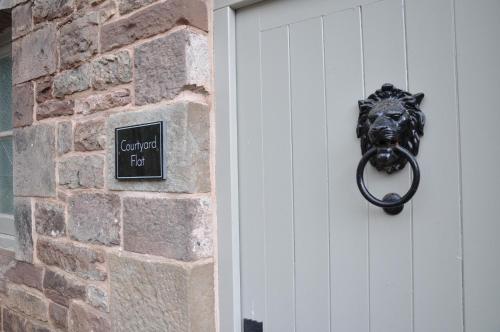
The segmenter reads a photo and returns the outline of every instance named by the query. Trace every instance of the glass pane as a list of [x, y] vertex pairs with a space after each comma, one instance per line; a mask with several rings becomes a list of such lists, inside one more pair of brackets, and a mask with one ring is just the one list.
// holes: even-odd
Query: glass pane
[[11, 130], [12, 128], [12, 111], [11, 113], [12, 103], [11, 99], [12, 93], [12, 65], [10, 57], [0, 58], [0, 131]]
[[9, 214], [13, 214], [13, 179], [12, 156], [12, 137], [6, 137], [0, 139], [0, 213]]

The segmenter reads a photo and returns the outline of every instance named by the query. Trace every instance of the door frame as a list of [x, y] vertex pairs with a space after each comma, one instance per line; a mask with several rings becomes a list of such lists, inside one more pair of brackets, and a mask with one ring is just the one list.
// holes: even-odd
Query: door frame
[[237, 109], [236, 76], [236, 32], [235, 21], [236, 9], [256, 3], [263, 0], [215, 0], [213, 10], [214, 38], [215, 94], [215, 130], [216, 140], [215, 157], [216, 205], [218, 254], [217, 259], [219, 332], [241, 332], [240, 268], [238, 174]]

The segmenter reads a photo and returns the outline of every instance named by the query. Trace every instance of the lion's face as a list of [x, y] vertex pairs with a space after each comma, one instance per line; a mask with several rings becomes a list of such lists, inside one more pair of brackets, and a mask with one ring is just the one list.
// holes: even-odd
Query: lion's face
[[425, 119], [423, 114], [419, 108], [420, 103], [423, 98], [423, 94], [412, 95], [404, 91], [395, 88], [389, 84], [385, 84], [367, 99], [359, 102], [360, 113], [359, 115], [357, 132], [361, 142], [362, 150], [363, 154], [374, 146], [382, 149], [369, 161], [379, 170], [383, 170], [388, 173], [392, 173], [403, 168], [406, 163], [406, 159], [397, 155], [392, 148], [396, 145], [399, 145], [416, 155], [418, 154], [420, 136], [422, 136]]

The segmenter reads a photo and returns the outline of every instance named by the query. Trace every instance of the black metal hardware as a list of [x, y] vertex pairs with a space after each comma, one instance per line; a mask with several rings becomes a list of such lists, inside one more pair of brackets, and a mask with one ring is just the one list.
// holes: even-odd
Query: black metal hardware
[[263, 332], [263, 323], [248, 319], [244, 319], [243, 322], [243, 332]]
[[[415, 158], [418, 154], [420, 141], [420, 137], [424, 135], [425, 116], [419, 107], [424, 97], [423, 92], [413, 95], [408, 92], [396, 88], [391, 84], [384, 84], [381, 88], [364, 100], [359, 101], [359, 114], [357, 128], [357, 135], [361, 142], [362, 157], [357, 170], [357, 184], [363, 196], [371, 203], [382, 208], [389, 214], [397, 214], [401, 212], [405, 203], [411, 199], [418, 188], [420, 180], [420, 173], [418, 164]], [[394, 193], [387, 194], [380, 200], [371, 195], [365, 185], [363, 177], [364, 169], [368, 161], [379, 171], [384, 171], [389, 174], [399, 171], [409, 162], [413, 171], [413, 180], [409, 191], [402, 197]]]

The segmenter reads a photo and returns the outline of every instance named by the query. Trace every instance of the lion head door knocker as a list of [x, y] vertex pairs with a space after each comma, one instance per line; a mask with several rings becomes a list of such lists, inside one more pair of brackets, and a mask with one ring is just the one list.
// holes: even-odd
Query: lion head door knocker
[[[423, 92], [413, 95], [405, 91], [396, 88], [391, 84], [385, 84], [365, 100], [359, 100], [359, 115], [357, 127], [357, 135], [361, 142], [362, 157], [357, 168], [357, 185], [363, 196], [371, 203], [382, 208], [389, 214], [395, 215], [401, 212], [404, 206], [414, 195], [418, 188], [420, 180], [420, 173], [418, 164], [415, 158], [418, 154], [420, 138], [423, 134], [425, 116], [419, 107], [424, 97]], [[413, 179], [410, 189], [403, 197], [395, 193], [390, 193], [384, 196], [382, 200], [375, 197], [368, 191], [363, 178], [364, 169], [368, 161], [379, 171], [385, 171], [388, 175], [403, 169], [408, 162], [413, 170]]]

